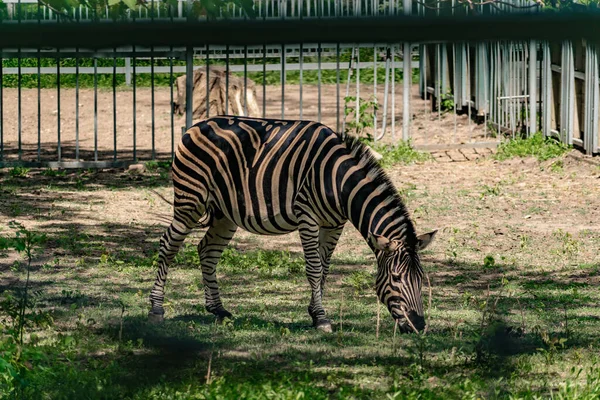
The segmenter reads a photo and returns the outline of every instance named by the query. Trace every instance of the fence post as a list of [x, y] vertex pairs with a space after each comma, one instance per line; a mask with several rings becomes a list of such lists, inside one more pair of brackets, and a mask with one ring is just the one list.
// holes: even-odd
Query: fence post
[[[403, 58], [403, 140], [406, 141], [410, 138], [410, 123], [411, 119], [410, 110], [410, 104], [412, 80], [412, 57], [411, 44], [407, 42], [404, 43]], [[412, 11], [412, 0], [403, 0], [403, 10], [405, 15], [411, 15]], [[394, 92], [391, 96], [395, 96]]]
[[571, 41], [565, 41], [562, 43], [561, 82], [561, 98], [560, 139], [565, 143], [571, 145], [573, 144], [573, 135], [574, 101], [575, 94], [574, 85], [574, 71], [573, 48]]
[[130, 57], [126, 57], [125, 60], [125, 77], [126, 85], [129, 86], [131, 85], [131, 59]]
[[529, 135], [536, 133], [538, 129], [537, 124], [537, 51], [537, 43], [535, 40], [531, 40], [529, 44], [529, 108], [530, 106], [529, 115], [530, 119], [529, 124]]
[[551, 65], [551, 56], [550, 47], [548, 42], [544, 42], [542, 45], [542, 87], [543, 91], [542, 110], [542, 127], [543, 135], [546, 137], [551, 136], [552, 107], [553, 109], [552, 88], [553, 83]]
[[[194, 72], [193, 68], [194, 54], [194, 49], [191, 45], [186, 48], [186, 129], [189, 129], [193, 124], [193, 91], [194, 87], [193, 83], [194, 81], [193, 76]], [[187, 21], [193, 21], [192, 10], [192, 0], [187, 0]]]
[[193, 122], [193, 97], [194, 81], [193, 76], [194, 72], [193, 67], [193, 60], [194, 50], [191, 46], [186, 48], [186, 129], [188, 129], [192, 126]]
[[598, 149], [598, 129], [599, 117], [598, 113], [600, 104], [599, 81], [598, 54], [596, 45], [588, 42], [586, 45], [586, 64], [585, 79], [586, 95], [584, 107], [584, 147], [586, 154], [590, 155]]

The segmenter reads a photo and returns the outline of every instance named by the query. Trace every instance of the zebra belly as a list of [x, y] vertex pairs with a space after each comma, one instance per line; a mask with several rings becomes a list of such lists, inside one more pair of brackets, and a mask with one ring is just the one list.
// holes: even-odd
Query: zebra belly
[[281, 214], [279, 214], [272, 217], [259, 219], [253, 216], [249, 216], [243, 219], [240, 227], [248, 232], [263, 235], [281, 235], [293, 232], [293, 231], [297, 230], [298, 226], [296, 219], [293, 220], [291, 225], [288, 217], [287, 221]]

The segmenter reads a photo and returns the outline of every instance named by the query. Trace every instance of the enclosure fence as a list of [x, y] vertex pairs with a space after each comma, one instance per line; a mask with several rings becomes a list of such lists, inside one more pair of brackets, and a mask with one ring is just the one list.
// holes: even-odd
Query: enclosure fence
[[[238, 8], [230, 10], [233, 22], [190, 21], [186, 8], [165, 7], [164, 2], [133, 14], [134, 22], [84, 21], [85, 11], [80, 7], [69, 14], [78, 23], [64, 23], [65, 15], [46, 10], [38, 4], [14, 3], [0, 25], [0, 167], [14, 166], [89, 167], [117, 167], [145, 160], [170, 160], [182, 132], [200, 118], [215, 116], [214, 78], [223, 77], [225, 112], [236, 100], [242, 107], [241, 114], [284, 119], [314, 119], [340, 131], [364, 129], [376, 139], [391, 143], [409, 139], [422, 148], [440, 148], [493, 146], [506, 134], [513, 136], [540, 131], [591, 153], [598, 153], [598, 59], [594, 39], [598, 33], [587, 24], [599, 22], [595, 13], [577, 14], [569, 20], [568, 37], [550, 29], [559, 16], [534, 15], [539, 3], [521, 2], [480, 5], [477, 10], [482, 17], [466, 17], [467, 5], [451, 2], [405, 2], [350, 1], [285, 2], [265, 1], [254, 4], [260, 21], [246, 21]], [[427, 101], [431, 120], [454, 118], [454, 126], [440, 139], [410, 129], [416, 102]], [[468, 123], [484, 127], [476, 133], [457, 132], [457, 118], [461, 114], [468, 115]], [[205, 103], [203, 115], [196, 115], [198, 87], [204, 92], [200, 101]], [[203, 73], [200, 87], [194, 80], [194, 71]], [[531, 26], [513, 25], [524, 20]]]

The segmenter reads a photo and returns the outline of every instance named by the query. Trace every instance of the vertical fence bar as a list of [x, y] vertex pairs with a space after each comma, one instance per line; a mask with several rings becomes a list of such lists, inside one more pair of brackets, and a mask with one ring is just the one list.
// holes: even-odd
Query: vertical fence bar
[[[151, 64], [150, 66], [151, 84], [151, 128], [152, 152], [151, 157], [154, 161], [156, 157], [155, 142], [155, 84], [154, 61], [154, 46], [150, 46], [151, 55], [150, 60]], [[154, 0], [151, 4], [154, 5]], [[154, 11], [154, 8], [151, 9]]]
[[117, 98], [116, 94], [117, 78], [117, 60], [116, 53], [117, 49], [115, 48], [112, 50], [115, 52], [113, 56], [113, 73], [112, 84], [113, 106], [113, 161], [117, 161]]
[[3, 117], [4, 115], [3, 110], [4, 112], [3, 105], [4, 101], [3, 96], [4, 95], [3, 90], [3, 59], [4, 58], [0, 57], [0, 161], [4, 161], [4, 129], [3, 122], [4, 118]]
[[[18, 90], [18, 160], [21, 161], [22, 153], [22, 142], [21, 144], [22, 139], [21, 134], [22, 136], [22, 95], [21, 88], [22, 84], [21, 59], [21, 49], [19, 46], [17, 58], [18, 72], [17, 82]], [[19, 20], [20, 18], [20, 6], [19, 8]], [[59, 148], [60, 146], [60, 135], [59, 137]]]
[[321, 59], [321, 53], [322, 49], [320, 41], [318, 44], [317, 51], [318, 76], [318, 122], [321, 122], [322, 116], [322, 82]]
[[60, 54], [58, 49], [56, 53], [57, 71], [57, 128], [58, 144], [57, 142], [58, 161], [60, 162], [62, 157], [61, 138], [61, 114], [60, 110], [61, 106], [60, 89], [61, 84], [60, 81]]
[[[374, 73], [373, 78], [373, 99], [376, 104], [377, 102], [377, 74], [378, 70], [377, 65], [377, 48], [378, 47], [374, 46], [373, 51], [373, 69]], [[374, 108], [373, 113], [373, 132], [375, 133], [377, 130], [377, 108]]]
[[[41, 160], [41, 51], [39, 47], [37, 50], [37, 110], [38, 114], [37, 123], [37, 161], [40, 162]], [[0, 102], [2, 101], [0, 98]]]
[[394, 65], [395, 61], [395, 54], [396, 46], [394, 45], [392, 46], [390, 72], [391, 76], [391, 114], [390, 112], [391, 120], [391, 129], [392, 139], [395, 143], [396, 136], [395, 127], [395, 69]]
[[136, 88], [137, 84], [136, 73], [136, 56], [135, 52], [136, 50], [136, 46], [133, 46], [132, 69], [132, 77], [133, 99], [133, 105], [132, 103], [133, 109], [133, 158], [134, 162], [137, 161], [137, 151], [136, 144], [137, 124], [136, 101]]
[[185, 130], [189, 129], [193, 124], [193, 91], [194, 87], [193, 83], [194, 81], [193, 76], [194, 72], [193, 67], [193, 55], [194, 49], [189, 45], [186, 49], [186, 123]]
[[360, 117], [360, 110], [359, 112], [360, 106], [360, 47], [357, 43], [356, 60], [356, 98], [355, 121], [357, 126], [358, 126]]
[[226, 81], [225, 86], [226, 84], [225, 93], [225, 114], [228, 115], [229, 113], [229, 75], [230, 71], [229, 60], [229, 45], [226, 45], [225, 49], [226, 53], [226, 73], [225, 77]]
[[600, 102], [599, 84], [600, 86], [597, 45], [590, 43], [586, 43], [586, 69], [585, 73], [586, 93], [586, 102], [584, 105], [585, 114], [584, 115], [585, 122], [584, 129], [584, 147], [586, 154], [591, 155], [598, 149], [598, 135], [599, 119], [598, 114]]
[[248, 75], [247, 61], [248, 59], [248, 47], [244, 45], [244, 99], [244, 115], [248, 117], [248, 106], [247, 101], [248, 103], [247, 91], [248, 83], [247, 85]]
[[543, 98], [542, 105], [543, 109], [542, 114], [542, 128], [543, 134], [546, 138], [551, 135], [552, 100], [552, 77], [551, 62], [550, 47], [547, 41], [542, 44], [542, 70], [543, 82], [542, 86], [543, 90]]
[[340, 43], [337, 43], [336, 46], [336, 131], [340, 134]]
[[537, 123], [537, 44], [535, 40], [531, 40], [529, 43], [529, 100], [530, 100], [529, 104], [530, 108], [529, 113], [530, 118], [529, 131], [530, 134], [534, 134], [538, 130]]
[[281, 45], [281, 55], [280, 59], [281, 63], [280, 77], [281, 89], [281, 118], [285, 120], [285, 95], [286, 73], [286, 50], [285, 45]]
[[[299, 113], [299, 117], [302, 121], [303, 117], [303, 43], [300, 43], [299, 48], [299, 109], [300, 107]], [[300, 0], [301, 2], [304, 0]]]
[[[410, 43], [404, 42], [403, 73], [403, 140], [406, 141], [410, 138], [410, 124], [411, 120], [410, 109], [410, 104], [412, 80], [412, 47]], [[403, 13], [408, 16], [412, 14], [412, 0], [403, 0]]]
[[210, 74], [209, 70], [210, 62], [210, 53], [209, 55], [210, 50], [209, 45], [206, 45], [206, 58], [205, 62], [206, 72], [206, 96], [205, 94], [206, 100], [206, 118], [209, 118], [210, 114], [209, 110], [210, 108], [210, 79], [209, 74]]
[[262, 90], [262, 95], [263, 93], [262, 100], [262, 115], [264, 119], [266, 116], [266, 55], [267, 51], [266, 44], [263, 44], [263, 69]]
[[[175, 139], [174, 130], [175, 132], [174, 125], [174, 112], [173, 105], [174, 101], [173, 90], [174, 79], [173, 74], [173, 54], [171, 54], [169, 58], [169, 77], [170, 99], [170, 106], [171, 110], [170, 115], [171, 139], [171, 160], [175, 159], [174, 158], [174, 151]], [[173, 53], [173, 46], [170, 46], [171, 53]]]
[[98, 93], [97, 91], [98, 87], [98, 83], [97, 76], [98, 78], [97, 67], [97, 59], [94, 55], [93, 63], [94, 71], [94, 161], [98, 161]]

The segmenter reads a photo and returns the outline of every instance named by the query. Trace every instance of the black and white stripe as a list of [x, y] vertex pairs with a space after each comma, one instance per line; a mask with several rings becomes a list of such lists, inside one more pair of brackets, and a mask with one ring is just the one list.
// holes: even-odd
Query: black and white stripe
[[174, 189], [174, 219], [160, 241], [159, 266], [156, 281], [150, 296], [152, 307], [149, 316], [162, 320], [164, 291], [168, 267], [187, 235], [197, 226], [209, 227], [198, 248], [203, 277], [207, 310], [221, 318], [232, 315], [224, 309], [220, 299], [215, 269], [222, 252], [239, 227], [256, 234], [277, 235], [299, 230], [306, 263], [306, 271], [312, 294], [308, 311], [313, 320], [313, 325], [324, 330], [331, 330], [322, 303], [323, 292], [332, 254], [346, 222], [351, 221], [365, 239], [376, 255], [378, 263], [376, 286], [378, 296], [404, 330], [408, 330], [409, 321], [420, 330], [424, 328], [421, 288], [423, 273], [417, 252], [429, 244], [436, 231], [418, 237], [398, 192], [373, 158], [368, 148], [354, 138], [343, 138], [324, 125], [310, 121], [287, 121], [224, 116], [207, 119], [190, 128], [180, 142], [172, 165]]

